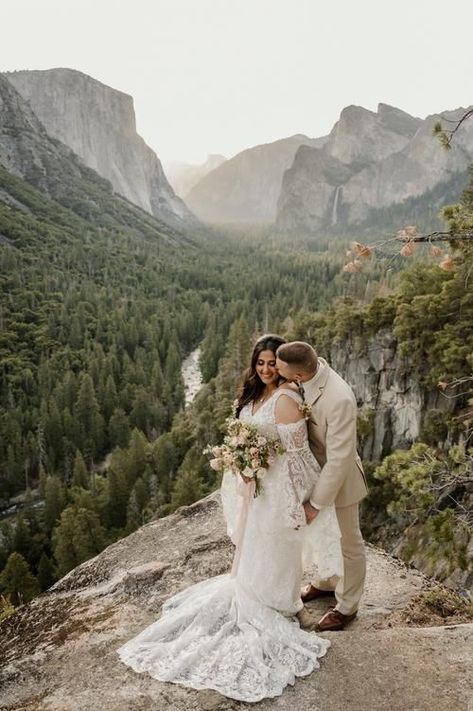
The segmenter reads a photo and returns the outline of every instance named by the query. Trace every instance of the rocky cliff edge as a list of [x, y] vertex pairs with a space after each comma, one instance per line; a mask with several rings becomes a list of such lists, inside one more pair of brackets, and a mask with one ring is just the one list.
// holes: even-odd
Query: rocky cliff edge
[[[194, 691], [137, 674], [120, 662], [115, 649], [157, 618], [164, 600], [182, 588], [207, 577], [229, 571], [233, 550], [225, 531], [218, 492], [206, 498], [166, 518], [149, 523], [69, 573], [46, 592], [5, 620], [0, 627], [0, 709], [20, 711], [114, 711], [243, 709], [254, 705], [232, 701], [212, 691]], [[368, 546], [368, 571], [366, 591], [358, 618], [345, 631], [325, 634], [333, 643], [319, 671], [287, 688], [280, 698], [259, 702], [257, 708], [306, 711], [379, 711], [386, 708], [401, 711], [473, 710], [473, 625], [451, 618], [441, 625], [435, 616], [419, 616], [420, 600], [433, 583], [373, 546]], [[326, 603], [309, 606], [314, 617], [325, 609]]]

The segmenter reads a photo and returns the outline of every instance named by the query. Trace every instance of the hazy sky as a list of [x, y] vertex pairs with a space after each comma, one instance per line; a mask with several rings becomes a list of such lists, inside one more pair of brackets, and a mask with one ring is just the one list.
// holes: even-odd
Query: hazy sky
[[379, 102], [392, 104], [420, 117], [441, 110], [473, 104], [473, 1], [451, 0], [445, 4], [434, 0], [261, 0], [12, 0], [0, 0], [0, 70], [53, 68], [58, 66], [76, 68], [115, 88], [133, 95], [139, 132], [164, 162], [179, 160], [194, 163], [204, 162], [208, 153], [222, 153], [228, 158], [245, 148], [302, 132], [313, 137], [328, 133], [343, 107], [352, 103], [374, 110]]

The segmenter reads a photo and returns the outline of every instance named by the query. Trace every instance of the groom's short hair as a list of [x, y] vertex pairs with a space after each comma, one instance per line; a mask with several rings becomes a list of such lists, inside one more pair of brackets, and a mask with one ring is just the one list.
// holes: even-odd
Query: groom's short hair
[[314, 348], [308, 343], [300, 341], [292, 341], [280, 346], [277, 351], [277, 357], [292, 367], [302, 370], [309, 373], [315, 371], [318, 363], [317, 354]]

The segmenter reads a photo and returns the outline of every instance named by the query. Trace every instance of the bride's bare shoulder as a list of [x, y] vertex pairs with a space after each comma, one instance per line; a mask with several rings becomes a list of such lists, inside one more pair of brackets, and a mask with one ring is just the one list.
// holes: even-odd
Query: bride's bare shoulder
[[275, 418], [276, 424], [286, 424], [298, 422], [302, 416], [299, 408], [299, 404], [301, 400], [297, 387], [292, 383], [284, 383], [278, 388], [277, 392], [281, 394], [277, 398], [275, 409]]

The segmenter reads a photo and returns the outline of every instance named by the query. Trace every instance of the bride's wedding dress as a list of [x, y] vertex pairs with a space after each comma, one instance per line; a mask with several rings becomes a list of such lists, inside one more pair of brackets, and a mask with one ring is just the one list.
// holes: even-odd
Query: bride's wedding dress
[[253, 484], [245, 484], [241, 478], [229, 472], [224, 474], [221, 489], [222, 503], [229, 534], [237, 545], [232, 572], [195, 584], [172, 597], [165, 604], [160, 618], [118, 650], [120, 660], [138, 672], [147, 672], [154, 678], [198, 689], [213, 689], [230, 698], [250, 702], [280, 695], [287, 684], [293, 684], [295, 677], [307, 675], [320, 666], [318, 659], [326, 653], [330, 642], [300, 628], [295, 614], [302, 608], [300, 593], [303, 562], [316, 565], [323, 577], [342, 574], [339, 527], [333, 506], [322, 510], [310, 525], [306, 525], [302, 504], [309, 496], [320, 470], [309, 448], [305, 419], [290, 425], [276, 425], [274, 410], [277, 400], [283, 393], [297, 400], [299, 396], [291, 390], [280, 389], [253, 415], [249, 404], [240, 413], [241, 419], [256, 426], [267, 438], [281, 438], [286, 453], [276, 456], [263, 481], [263, 489], [259, 496], [253, 497]]

